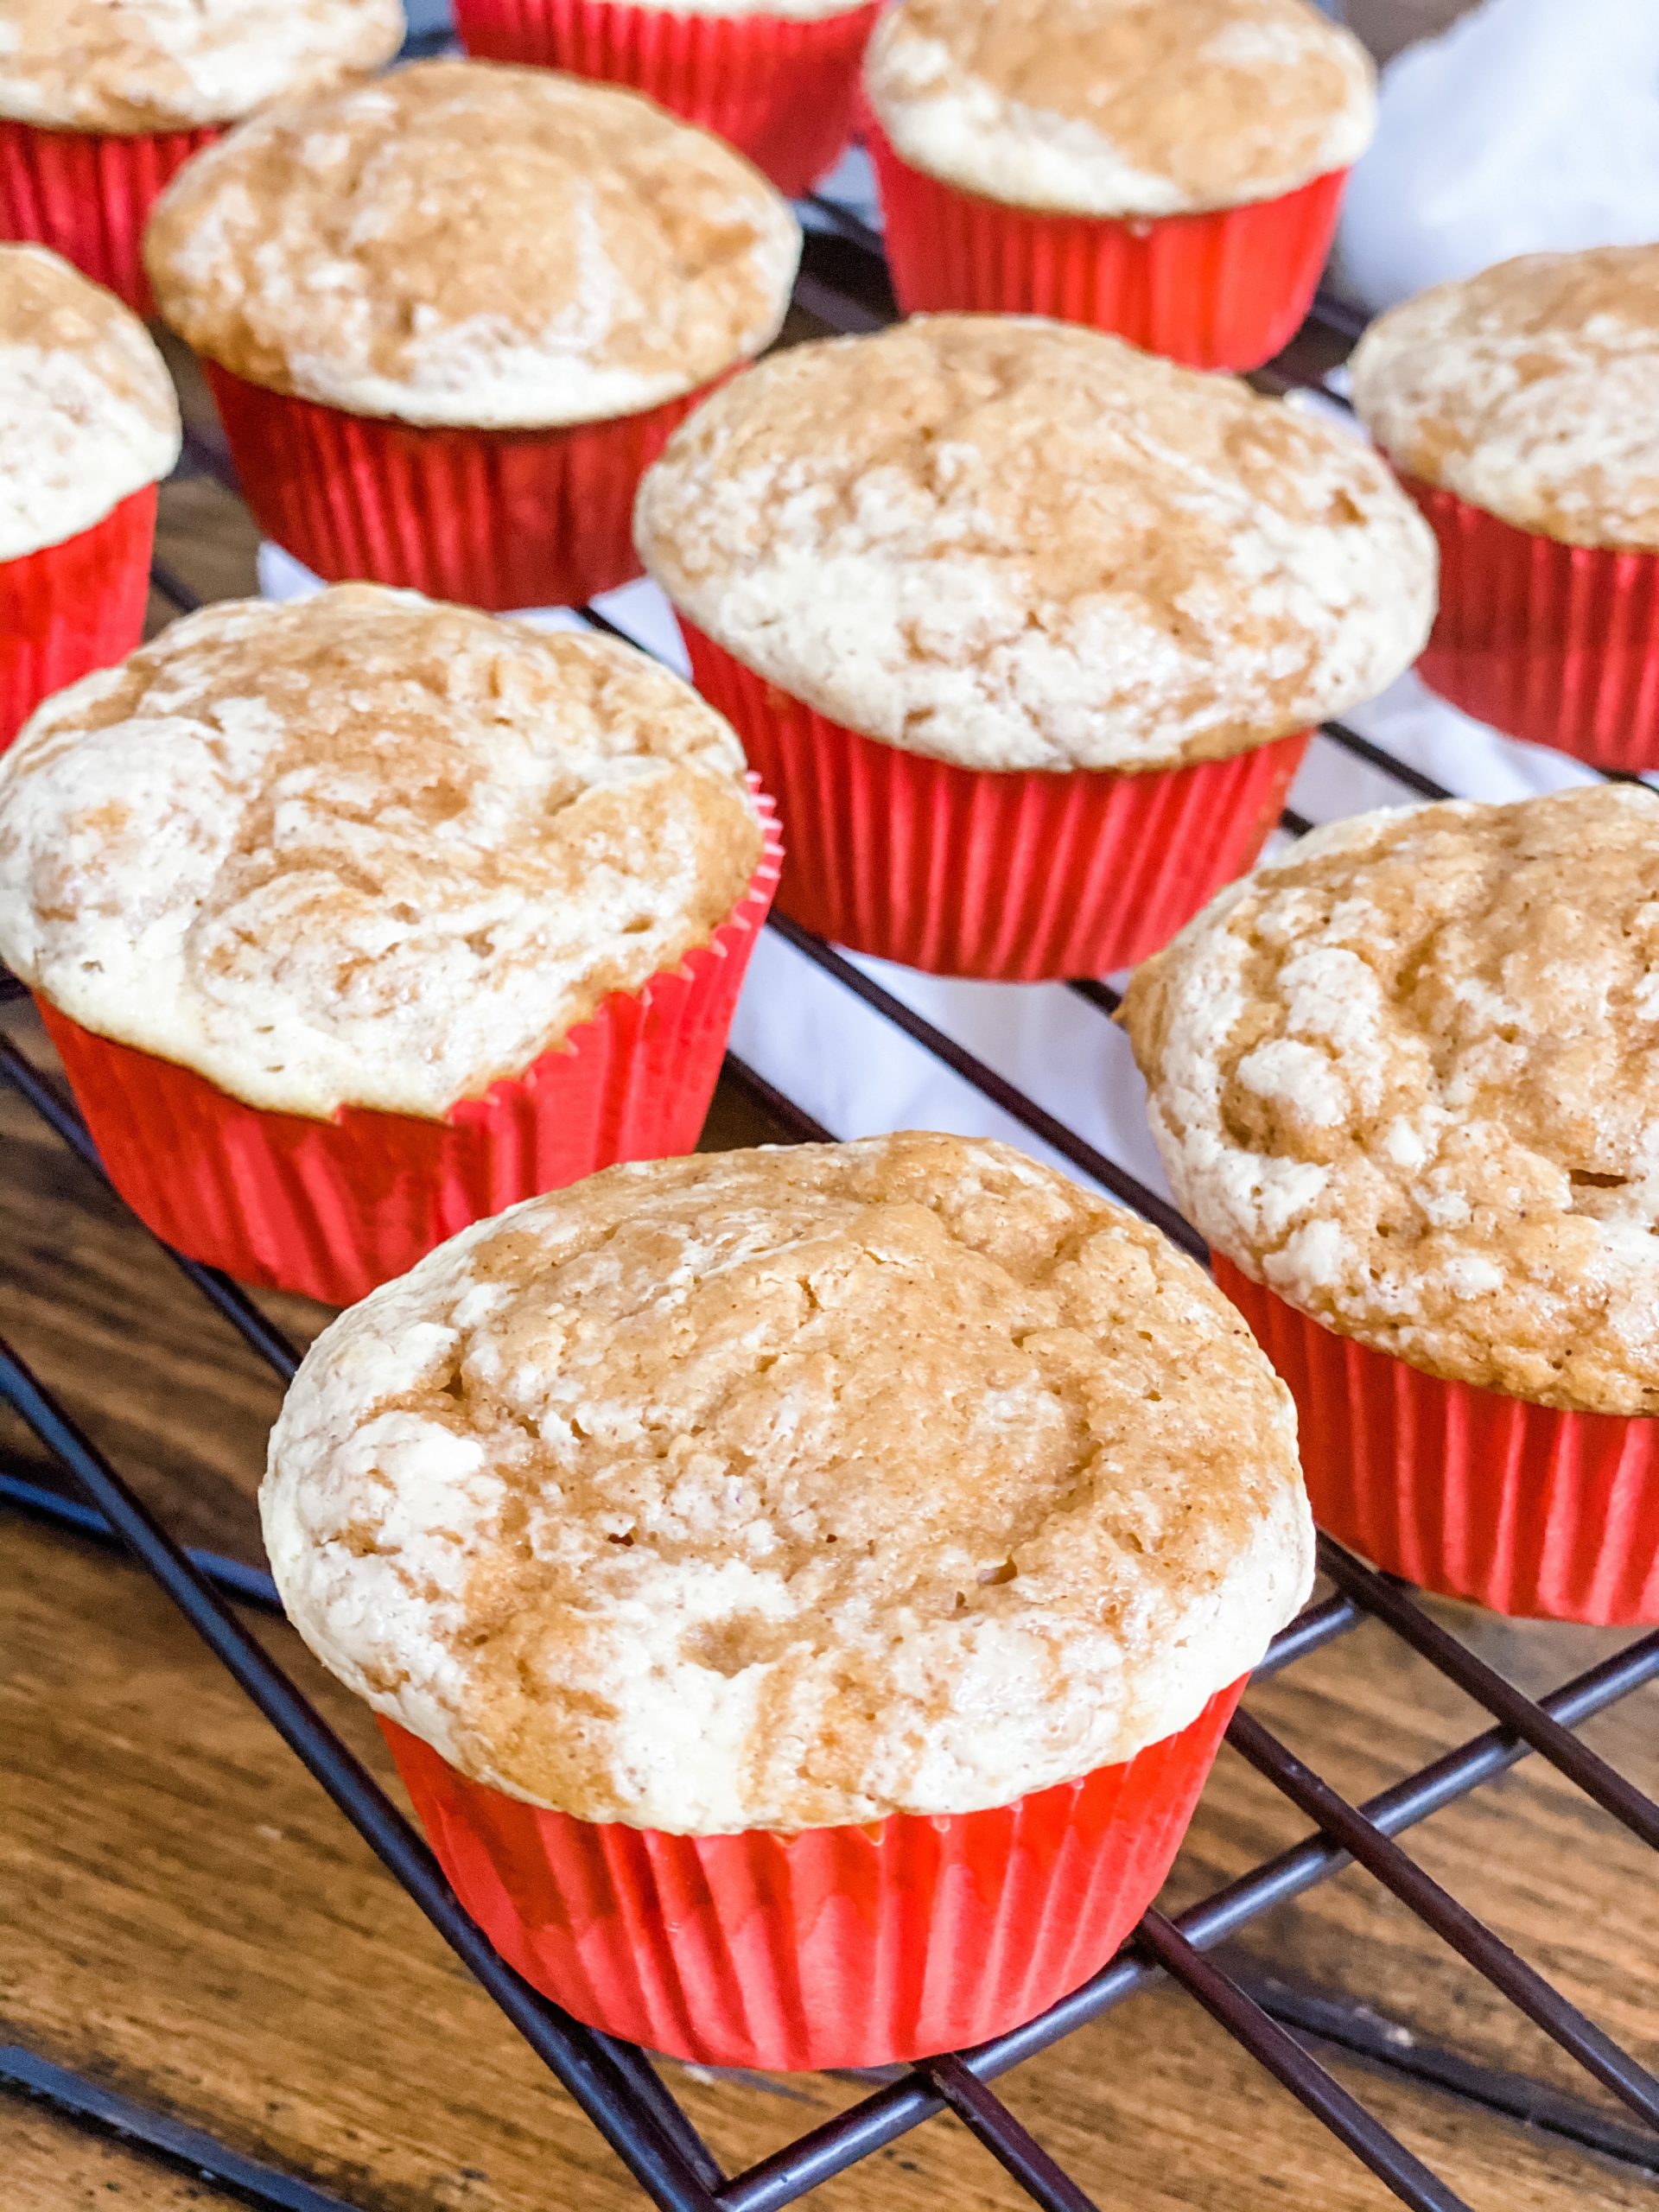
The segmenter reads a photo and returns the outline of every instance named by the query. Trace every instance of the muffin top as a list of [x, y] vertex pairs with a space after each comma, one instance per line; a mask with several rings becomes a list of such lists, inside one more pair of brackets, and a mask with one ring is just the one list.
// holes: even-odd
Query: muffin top
[[844, 725], [907, 749], [977, 767], [1147, 769], [1225, 755], [1298, 730], [1374, 694], [1416, 657], [1433, 617], [1435, 563], [1432, 538], [1414, 506], [1360, 441], [1230, 378], [1188, 371], [1079, 327], [1008, 316], [938, 316], [910, 321], [877, 335], [794, 346], [734, 379], [696, 409], [643, 482], [635, 537], [649, 569], [696, 624], [750, 666]]
[[118, 667], [91, 676], [46, 702], [0, 762], [0, 958], [85, 1027], [194, 1069], [249, 1104], [322, 1117], [349, 1103], [435, 1117], [553, 1047], [610, 992], [634, 990], [709, 938], [741, 895], [761, 855], [762, 834], [734, 733], [688, 686], [633, 650], [594, 636], [552, 632], [370, 586], [346, 586], [299, 603], [223, 602], [178, 623]]
[[1242, 1269], [1323, 1323], [1433, 1373], [1555, 1407], [1622, 1414], [1659, 1414], [1659, 798], [1636, 786], [1598, 785], [1501, 806], [1455, 803], [1364, 816], [1303, 840], [1293, 858], [1231, 887], [1135, 976], [1122, 1010], [1150, 1090], [1152, 1125], [1183, 1211]]
[[274, 99], [309, 94], [381, 67], [397, 53], [405, 32], [400, 0], [7, 0], [0, 26], [0, 115], [40, 125], [116, 134], [150, 133], [232, 122]]
[[1455, 493], [1520, 527], [1572, 543], [1659, 551], [1659, 244], [1513, 258], [1465, 281], [1438, 286], [1382, 315], [1365, 334], [1352, 359], [1354, 403], [1379, 442], [1405, 473]]
[[31, 245], [0, 245], [0, 560], [11, 560], [73, 537], [99, 521], [130, 493], [168, 474], [179, 454], [181, 429], [175, 389], [164, 363], [140, 321], [112, 294], [90, 281], [54, 254]]
[[1001, 1145], [912, 1133], [855, 1142], [695, 1157], [613, 1168], [469, 1230], [340, 1318], [309, 1352], [274, 1430], [261, 1505], [271, 1567], [294, 1624], [335, 1674], [475, 1779], [579, 1815], [688, 1833], [828, 1825], [995, 1805], [1122, 1758], [1184, 1725], [1254, 1663], [1308, 1589], [1312, 1541], [1288, 1397], [1236, 1313], [1190, 1261], [1122, 1210]]
[[771, 341], [785, 315], [801, 241], [787, 202], [735, 152], [632, 93], [551, 72], [467, 60], [435, 60], [257, 118], [190, 162], [160, 199], [145, 238], [145, 262], [162, 315], [198, 352], [255, 383], [364, 414], [478, 427], [549, 426], [635, 413], [693, 390]]
[[1303, 0], [899, 0], [878, 27], [867, 57], [866, 86], [880, 124], [899, 155], [913, 166], [968, 189], [1018, 207], [1102, 216], [1153, 216], [1219, 208], [1273, 198], [1354, 161], [1371, 138], [1375, 111], [1374, 69], [1362, 45]]

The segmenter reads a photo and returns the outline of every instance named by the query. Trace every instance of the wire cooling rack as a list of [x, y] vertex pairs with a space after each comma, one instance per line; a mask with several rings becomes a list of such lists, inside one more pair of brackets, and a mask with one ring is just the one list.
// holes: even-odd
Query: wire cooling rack
[[[1659, 1632], [1643, 1635], [1538, 1700], [1527, 1696], [1415, 1603], [1413, 1592], [1322, 1537], [1319, 1561], [1332, 1590], [1274, 1639], [1259, 1675], [1294, 1666], [1368, 1619], [1379, 1623], [1491, 1716], [1491, 1726], [1360, 1804], [1349, 1802], [1249, 1713], [1235, 1715], [1226, 1741], [1313, 1824], [1308, 1836], [1171, 1917], [1152, 1910], [1120, 1954], [1080, 1990], [1035, 2018], [988, 2044], [897, 2069], [859, 2101], [741, 2172], [726, 2175], [646, 2052], [585, 2027], [535, 1992], [502, 1961], [454, 1898], [425, 1842], [243, 1622], [236, 1608], [278, 1609], [264, 1570], [218, 1554], [184, 1549], [10, 1348], [0, 1341], [0, 1393], [73, 1479], [78, 1496], [0, 1474], [0, 1500], [64, 1529], [127, 1546], [623, 2159], [649, 2200], [677, 2212], [776, 2212], [944, 2110], [973, 2133], [1034, 2202], [1056, 2212], [1088, 2212], [1092, 2200], [994, 2092], [997, 2077], [1160, 1980], [1176, 1983], [1409, 2207], [1451, 2212], [1466, 2205], [1318, 2061], [1310, 2039], [1400, 2066], [1642, 2171], [1659, 2173], [1659, 2081], [1427, 1873], [1397, 1839], [1531, 1756], [1547, 1761], [1626, 1831], [1659, 1849], [1659, 1806], [1576, 1736], [1575, 1728], [1659, 1678]], [[1387, 2026], [1363, 2006], [1247, 1986], [1209, 1955], [1223, 1940], [1353, 1863], [1365, 1870], [1637, 2118], [1442, 2051], [1403, 2052]], [[779, 915], [770, 930], [867, 1011], [952, 1072], [1034, 1142], [1136, 1209], [1202, 1260], [1203, 1243], [1157, 1192], [867, 969]], [[132, 2139], [279, 2212], [350, 2212], [338, 2198], [20, 2047], [0, 2048], [0, 2081]], [[817, 197], [804, 207], [810, 228], [796, 303], [808, 316], [842, 332], [875, 328], [894, 313], [877, 233], [846, 203]], [[287, 1380], [297, 1350], [226, 1276], [171, 1253], [186, 1281], [238, 1330], [249, 1352]], [[77, 1157], [101, 1175], [97, 1153], [76, 1111], [13, 1044], [0, 1039], [0, 1073]], [[1356, 334], [1339, 311], [1324, 305], [1262, 382], [1319, 388]], [[1450, 796], [1438, 781], [1355, 731], [1330, 724], [1325, 736], [1414, 798]], [[798, 1141], [830, 1133], [756, 1069], [730, 1056], [726, 1072]], [[1068, 987], [1078, 1022], [1099, 1022], [1118, 1002], [1108, 982], [1081, 978]], [[184, 466], [235, 486], [222, 449], [193, 435]], [[198, 602], [160, 563], [152, 581], [181, 612]], [[580, 619], [628, 635], [612, 617], [589, 607]], [[1310, 825], [1291, 811], [1281, 829], [1294, 838]]]

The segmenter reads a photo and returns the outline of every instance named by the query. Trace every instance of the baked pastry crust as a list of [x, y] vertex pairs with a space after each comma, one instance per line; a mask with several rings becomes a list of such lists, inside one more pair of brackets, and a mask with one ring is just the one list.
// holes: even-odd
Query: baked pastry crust
[[412, 64], [377, 82], [259, 117], [188, 162], [159, 199], [145, 238], [145, 263], [162, 316], [200, 353], [251, 382], [366, 415], [474, 427], [549, 427], [637, 413], [699, 387], [767, 345], [783, 322], [798, 257], [801, 234], [785, 200], [739, 154], [632, 92], [545, 70], [449, 60]]
[[695, 410], [643, 481], [636, 508], [636, 543], [651, 573], [696, 624], [747, 665], [843, 725], [906, 749], [984, 769], [1157, 769], [1233, 753], [1300, 729], [1371, 696], [1416, 658], [1433, 620], [1436, 563], [1432, 536], [1412, 503], [1359, 441], [1230, 379], [1178, 367], [1090, 329], [1025, 317], [947, 315], [914, 319], [877, 335], [792, 346], [734, 379]]
[[276, 99], [308, 96], [380, 68], [396, 54], [406, 32], [400, 0], [7, 0], [0, 35], [0, 115], [46, 127], [120, 135], [148, 134], [233, 122]]
[[261, 1504], [268, 1554], [289, 1617], [326, 1666], [474, 1778], [583, 1817], [690, 1833], [808, 1827], [991, 1806], [1118, 1759], [1183, 1726], [1253, 1663], [1308, 1590], [1313, 1547], [1288, 1396], [1233, 1311], [1189, 1260], [1122, 1210], [1003, 1146], [914, 1133], [851, 1143], [703, 1156], [617, 1167], [469, 1230], [343, 1316], [310, 1351], [274, 1430]]
[[69, 1016], [91, 1030], [191, 1068], [248, 1104], [325, 1118], [346, 1103], [440, 1118], [452, 1104], [526, 1068], [614, 990], [632, 991], [710, 938], [740, 899], [758, 863], [763, 840], [735, 734], [683, 681], [629, 647], [354, 584], [300, 602], [223, 602], [176, 624], [118, 667], [86, 678], [41, 707], [0, 763], [0, 958]]
[[1659, 244], [1518, 257], [1465, 281], [1438, 286], [1381, 316], [1365, 334], [1351, 360], [1354, 403], [1376, 439], [1404, 473], [1451, 491], [1521, 528], [1570, 543], [1659, 552]]
[[132, 493], [168, 474], [178, 457], [181, 434], [176, 396], [165, 364], [140, 321], [112, 294], [87, 279], [55, 254], [34, 245], [4, 245], [0, 255], [0, 561], [12, 560], [72, 537], [97, 524]]
[[866, 86], [881, 126], [905, 162], [968, 190], [1020, 207], [1104, 217], [1155, 216], [1217, 209], [1277, 197], [1324, 174], [1349, 167], [1370, 141], [1375, 124], [1375, 71], [1362, 44], [1303, 0], [899, 0], [878, 26], [867, 56]]
[[1303, 839], [1292, 856], [1228, 889], [1134, 977], [1122, 1013], [1148, 1084], [1152, 1128], [1182, 1211], [1242, 1270], [1320, 1322], [1432, 1374], [1567, 1410], [1653, 1416], [1659, 1408], [1659, 798], [1638, 787], [1599, 784], [1503, 806], [1451, 803], [1363, 816]]

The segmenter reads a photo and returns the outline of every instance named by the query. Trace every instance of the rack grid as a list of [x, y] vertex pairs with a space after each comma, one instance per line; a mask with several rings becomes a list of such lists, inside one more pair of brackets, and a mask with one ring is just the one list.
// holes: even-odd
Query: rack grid
[[[950, 2112], [989, 2150], [1030, 2199], [1054, 2212], [1089, 2212], [1091, 2200], [993, 2090], [998, 2076], [1160, 1980], [1179, 1986], [1408, 2206], [1436, 2212], [1467, 2206], [1321, 2064], [1310, 2045], [1320, 2042], [1398, 2065], [1402, 2054], [1364, 2007], [1309, 1998], [1224, 1970], [1211, 1954], [1226, 1937], [1351, 1864], [1361, 1866], [1636, 2117], [1633, 2126], [1594, 2101], [1430, 2050], [1410, 2061], [1419, 2075], [1659, 2175], [1659, 2081], [1432, 1878], [1397, 1840], [1417, 1823], [1533, 1757], [1545, 1760], [1630, 1834], [1659, 1849], [1659, 1806], [1579, 1738], [1578, 1726], [1659, 1679], [1659, 1631], [1645, 1634], [1537, 1700], [1524, 1694], [1417, 1603], [1412, 1591], [1321, 1537], [1319, 1562], [1331, 1588], [1274, 1641], [1259, 1675], [1296, 1665], [1366, 1621], [1377, 1622], [1491, 1716], [1491, 1725], [1362, 1803], [1351, 1803], [1246, 1711], [1234, 1717], [1226, 1741], [1309, 1821], [1312, 1833], [1171, 1918], [1150, 1910], [1122, 1951], [1079, 1991], [995, 2041], [893, 2070], [856, 2103], [738, 2174], [725, 2174], [648, 2054], [575, 2022], [512, 1973], [459, 1905], [422, 1838], [239, 1618], [237, 1607], [279, 1610], [264, 1569], [216, 1553], [184, 1550], [22, 1360], [0, 1341], [0, 1394], [71, 1479], [72, 1491], [0, 1473], [0, 1502], [65, 1531], [124, 1545], [150, 1574], [623, 2160], [648, 2198], [669, 2212], [775, 2212], [938, 2113]], [[1059, 1155], [1204, 1259], [1203, 1243], [1162, 1198], [836, 949], [778, 915], [771, 929]], [[0, 2047], [0, 2082], [126, 2136], [279, 2212], [349, 2212], [335, 2196], [17, 2047]], [[878, 235], [840, 202], [815, 197], [796, 305], [817, 323], [843, 332], [875, 328], [894, 314]], [[250, 1352], [285, 1381], [298, 1362], [295, 1346], [228, 1277], [171, 1253], [186, 1282], [236, 1328]], [[1357, 334], [1350, 319], [1322, 302], [1300, 335], [1260, 379], [1268, 389], [1318, 388]], [[56, 1087], [11, 1042], [0, 1039], [0, 1074], [87, 1168], [103, 1173], [86, 1126]], [[1414, 798], [1450, 796], [1440, 784], [1352, 730], [1328, 724], [1325, 734]], [[797, 1141], [830, 1134], [757, 1071], [728, 1055], [726, 1074]], [[200, 432], [188, 436], [182, 468], [236, 487], [226, 454]], [[1098, 978], [1071, 984], [1082, 1020], [1110, 1017], [1117, 994]], [[159, 562], [152, 582], [181, 613], [199, 602]], [[1294, 837], [1310, 825], [1287, 812], [1281, 828]], [[591, 607], [579, 612], [598, 628], [617, 626]]]

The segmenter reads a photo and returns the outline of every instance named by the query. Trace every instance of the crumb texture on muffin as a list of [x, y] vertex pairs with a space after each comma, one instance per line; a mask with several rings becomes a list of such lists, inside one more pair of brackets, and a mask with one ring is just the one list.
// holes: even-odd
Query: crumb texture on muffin
[[8, 0], [0, 23], [0, 115], [43, 126], [118, 134], [151, 133], [235, 121], [273, 99], [311, 94], [380, 67], [397, 53], [405, 32], [400, 0]]
[[431, 1116], [524, 1068], [615, 990], [635, 990], [712, 935], [744, 892], [763, 842], [734, 734], [687, 685], [632, 649], [593, 636], [552, 632], [370, 586], [346, 586], [300, 603], [223, 602], [175, 625], [118, 668], [86, 677], [41, 708], [0, 765], [0, 958], [69, 1016], [95, 1032], [190, 1067], [249, 1104], [322, 1117], [347, 1103]]
[[997, 769], [1157, 768], [1228, 754], [1298, 730], [1375, 694], [1416, 657], [1432, 621], [1436, 568], [1432, 537], [1413, 505], [1359, 441], [1234, 381], [1178, 367], [1096, 332], [1027, 317], [940, 316], [913, 320], [878, 335], [794, 346], [740, 377], [698, 407], [643, 482], [635, 538], [652, 573], [697, 626], [752, 668], [846, 726], [923, 754]]
[[866, 62], [868, 92], [883, 130], [906, 162], [963, 188], [1018, 207], [1098, 216], [1157, 216], [1220, 208], [1274, 198], [1354, 161], [1371, 138], [1375, 116], [1375, 71], [1361, 43], [1301, 0], [899, 0], [878, 26]]
[[1306, 839], [1292, 858], [1230, 888], [1134, 977], [1123, 1013], [1149, 1088], [1152, 1126], [1182, 1210], [1243, 1270], [1318, 1320], [1433, 1373], [1568, 1410], [1659, 1414], [1659, 798], [1632, 787], [1599, 784], [1503, 806], [1452, 803], [1364, 816]]
[[327, 1666], [474, 1778], [582, 1816], [687, 1832], [824, 1825], [994, 1805], [1122, 1758], [1182, 1726], [1254, 1662], [1308, 1589], [1312, 1541], [1289, 1399], [1233, 1310], [1192, 1262], [1126, 1211], [1001, 1145], [914, 1133], [851, 1143], [696, 1157], [615, 1168], [471, 1229], [340, 1319], [307, 1357], [274, 1433], [261, 1503], [268, 1550], [288, 1613]]
[[189, 162], [159, 200], [145, 239], [145, 262], [163, 317], [201, 353], [252, 382], [368, 415], [479, 427], [550, 426], [638, 412], [695, 389], [771, 342], [785, 315], [801, 241], [789, 205], [740, 155], [631, 92], [544, 70], [441, 60], [411, 66], [375, 83], [258, 118]]
[[1368, 329], [1352, 359], [1354, 404], [1379, 443], [1405, 473], [1447, 489], [1520, 527], [1572, 543], [1659, 552], [1659, 244], [1519, 257], [1467, 280], [1439, 286], [1388, 312]]
[[140, 321], [114, 296], [43, 248], [0, 245], [0, 560], [12, 560], [74, 536], [99, 522], [130, 494], [168, 474], [180, 452], [181, 424], [174, 385], [160, 354]]

